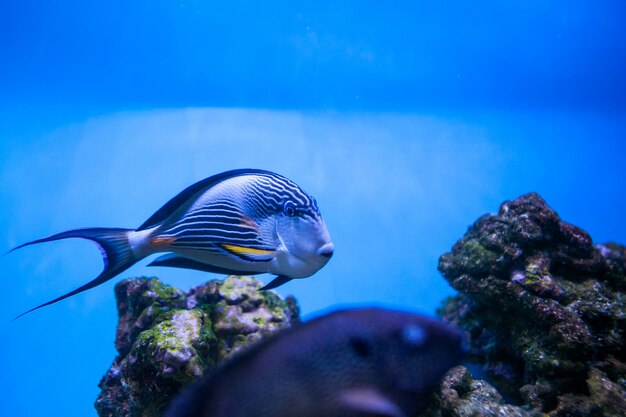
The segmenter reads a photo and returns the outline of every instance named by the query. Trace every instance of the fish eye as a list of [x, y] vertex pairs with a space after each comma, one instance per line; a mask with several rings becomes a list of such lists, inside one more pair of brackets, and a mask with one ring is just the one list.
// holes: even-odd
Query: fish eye
[[296, 209], [296, 205], [292, 201], [288, 201], [283, 205], [283, 210], [284, 214], [290, 217], [294, 217], [297, 214]]
[[371, 355], [371, 346], [369, 342], [365, 339], [361, 337], [352, 337], [349, 342], [352, 349], [358, 356], [363, 357], [367, 357]]

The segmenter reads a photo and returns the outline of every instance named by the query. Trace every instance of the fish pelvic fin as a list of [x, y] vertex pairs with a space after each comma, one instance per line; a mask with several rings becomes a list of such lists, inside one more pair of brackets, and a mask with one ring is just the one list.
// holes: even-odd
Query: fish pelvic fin
[[144, 256], [136, 257], [129, 242], [129, 236], [133, 229], [111, 228], [85, 228], [67, 231], [25, 243], [11, 250], [9, 253], [20, 248], [36, 244], [69, 238], [80, 238], [90, 240], [96, 243], [100, 250], [103, 258], [104, 265], [104, 269], [96, 278], [80, 287], [68, 293], [31, 309], [19, 315], [12, 320], [14, 320], [40, 308], [53, 304], [97, 286], [111, 279], [137, 262]]
[[292, 280], [293, 279], [283, 275], [279, 275], [274, 278], [271, 282], [264, 286], [259, 289], [259, 291], [262, 291], [274, 289]]

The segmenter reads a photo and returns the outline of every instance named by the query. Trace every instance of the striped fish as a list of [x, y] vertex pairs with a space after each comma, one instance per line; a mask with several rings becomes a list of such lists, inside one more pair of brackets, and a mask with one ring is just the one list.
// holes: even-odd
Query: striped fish
[[77, 289], [36, 307], [18, 316], [57, 302], [97, 286], [113, 278], [143, 258], [154, 253], [167, 252], [148, 265], [193, 269], [216, 273], [236, 275], [270, 273], [277, 275], [264, 289], [273, 289], [295, 278], [305, 278], [311, 276], [326, 264], [335, 250], [315, 199], [290, 180], [273, 172], [255, 169], [240, 169], [221, 173], [195, 183], [173, 198], [136, 229], [108, 228], [89, 228], [66, 231], [20, 245], [12, 250], [35, 244], [68, 238], [81, 238], [91, 240], [99, 246], [103, 255], [104, 269], [98, 277]]

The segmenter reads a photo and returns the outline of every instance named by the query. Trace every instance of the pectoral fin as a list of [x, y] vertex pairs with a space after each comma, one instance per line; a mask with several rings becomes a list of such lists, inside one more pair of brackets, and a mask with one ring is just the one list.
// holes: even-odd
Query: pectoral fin
[[271, 249], [262, 249], [246, 247], [237, 245], [227, 244], [220, 244], [221, 247], [229, 253], [238, 257], [244, 260], [252, 262], [266, 262], [271, 260], [276, 256], [276, 251]]
[[346, 390], [340, 393], [340, 402], [350, 411], [380, 416], [391, 417], [407, 417], [405, 413], [399, 408], [393, 400], [377, 390], [370, 388], [356, 388], [354, 389]]

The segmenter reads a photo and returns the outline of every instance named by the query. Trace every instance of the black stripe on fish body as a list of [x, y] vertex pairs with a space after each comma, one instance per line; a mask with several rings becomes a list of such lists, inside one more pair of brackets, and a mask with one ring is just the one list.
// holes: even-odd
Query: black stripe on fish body
[[187, 214], [181, 219], [171, 225], [164, 227], [159, 233], [159, 237], [175, 239], [172, 247], [214, 248], [218, 243], [227, 243], [254, 248], [267, 247], [267, 243], [263, 241], [259, 235], [259, 226], [254, 220], [244, 215], [239, 211], [230, 211], [224, 210], [224, 205], [215, 211], [215, 205], [211, 204], [210, 206], [194, 210]]
[[266, 339], [234, 357], [213, 373], [177, 397], [163, 416], [168, 417], [243, 417], [262, 416], [285, 417], [404, 416], [411, 416], [418, 411], [447, 370], [461, 361], [463, 354], [461, 334], [449, 325], [429, 318], [408, 313], [376, 308], [338, 311], [292, 327]]
[[300, 205], [306, 205], [308, 200], [307, 194], [296, 184], [292, 181], [284, 177], [273, 176], [266, 184], [270, 187], [274, 189], [277, 193], [285, 196]]
[[241, 206], [236, 202], [224, 197], [225, 198], [218, 199], [209, 203], [206, 203], [188, 212], [191, 213], [198, 211], [207, 210], [221, 210], [225, 212], [235, 212], [239, 213]]
[[[263, 189], [258, 189], [253, 192], [257, 194], [258, 200], [263, 205], [255, 207], [254, 217], [258, 219], [268, 217], [277, 213], [283, 212], [287, 215], [294, 216], [298, 216], [304, 218], [308, 217], [312, 219], [317, 219], [320, 215], [318, 209], [312, 205], [312, 200], [307, 198], [308, 203], [302, 204], [301, 200], [296, 200], [291, 194], [277, 195], [263, 195], [258, 193]], [[287, 209], [290, 204], [293, 209], [293, 214], [288, 214]]]
[[293, 200], [297, 199], [293, 195], [285, 190], [278, 189], [274, 187], [270, 184], [261, 182], [260, 181], [255, 183], [251, 186], [253, 193], [254, 191], [259, 199], [264, 200], [265, 204], [269, 207], [279, 207], [282, 201], [289, 199]]
[[251, 242], [260, 241], [259, 230], [258, 225], [252, 221], [248, 222], [244, 219], [240, 219], [233, 221], [224, 222], [218, 218], [203, 218], [196, 221], [180, 224], [159, 232], [159, 236], [178, 238], [194, 235], [203, 236], [208, 241], [213, 241], [213, 239], [218, 239], [227, 238], [231, 236], [235, 239], [245, 239]]
[[257, 232], [246, 227], [231, 225], [222, 225], [215, 228], [197, 228], [180, 230], [179, 233], [159, 235], [165, 237], [170, 237], [174, 239], [172, 246], [179, 247], [198, 246], [211, 248], [219, 244], [231, 244], [253, 248], [262, 249], [270, 248], [275, 249], [272, 245], [269, 245], [262, 240]]
[[297, 185], [291, 181], [283, 177], [277, 177], [259, 176], [258, 180], [253, 182], [249, 187], [258, 192], [257, 196], [262, 199], [265, 198], [268, 206], [280, 206], [281, 202], [289, 199], [299, 205], [308, 205], [310, 200], [307, 194]]
[[[271, 196], [271, 198], [274, 204], [280, 207], [284, 205], [287, 201], [294, 203], [299, 208], [305, 211], [310, 211], [319, 215], [319, 211], [315, 199], [302, 190], [299, 186], [286, 178], [282, 178], [283, 182], [277, 181], [270, 181], [269, 186], [258, 186]], [[280, 183], [279, 187], [275, 186]]]
[[306, 205], [308, 200], [305, 194], [298, 189], [298, 193], [289, 192], [288, 190], [280, 191], [273, 188], [257, 184], [255, 192], [256, 191], [259, 198], [263, 200], [267, 207], [273, 207], [279, 212], [285, 201], [291, 201], [300, 206]]
[[200, 221], [197, 219], [212, 219], [212, 221], [218, 221], [226, 223], [236, 223], [240, 220], [243, 215], [238, 212], [229, 212], [222, 210], [216, 210], [206, 209], [204, 210], [187, 214], [179, 220], [172, 225], [176, 225], [183, 224], [189, 222], [195, 222]]
[[206, 209], [204, 210], [187, 214], [183, 217], [170, 225], [167, 226], [167, 230], [172, 230], [178, 228], [182, 225], [193, 223], [204, 222], [217, 223], [236, 224], [241, 222], [242, 214], [220, 210], [212, 210]]
[[211, 231], [221, 231], [237, 233], [251, 233], [256, 235], [256, 230], [246, 225], [223, 223], [219, 221], [209, 221], [205, 220], [180, 224], [166, 230], [161, 231], [158, 235], [176, 237], [183, 236], [190, 231], [206, 232], [207, 234], [211, 234]]
[[266, 194], [263, 190], [258, 187], [256, 183], [252, 183], [247, 186], [245, 190], [245, 199], [241, 203], [242, 209], [246, 214], [256, 221], [261, 221], [283, 211], [279, 200], [276, 200]]
[[175, 233], [166, 233], [159, 236], [164, 236], [176, 238], [178, 242], [182, 242], [185, 238], [193, 237], [200, 239], [208, 243], [222, 242], [230, 239], [247, 241], [251, 244], [257, 244], [261, 243], [258, 237], [258, 233], [247, 228], [231, 225], [207, 225], [205, 224], [198, 227], [183, 229]]
[[258, 230], [258, 225], [251, 219], [249, 219], [241, 215], [236, 217], [232, 216], [227, 217], [222, 215], [195, 215], [193, 216], [187, 216], [180, 221], [163, 229], [160, 233], [174, 234], [188, 227], [212, 229], [227, 228], [250, 230]]
[[245, 215], [241, 212], [241, 207], [233, 203], [222, 201], [213, 201], [209, 203], [206, 203], [199, 207], [184, 213], [180, 219], [174, 220], [171, 224], [163, 227], [171, 228], [176, 225], [184, 223], [188, 221], [196, 221], [197, 218], [219, 218], [227, 220], [230, 219], [236, 221]]

